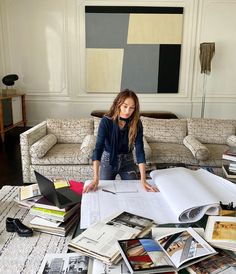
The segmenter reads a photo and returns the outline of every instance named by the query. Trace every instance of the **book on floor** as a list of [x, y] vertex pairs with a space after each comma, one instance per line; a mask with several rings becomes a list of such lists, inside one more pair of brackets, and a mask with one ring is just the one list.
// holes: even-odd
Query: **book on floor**
[[119, 249], [117, 244], [117, 240], [122, 239], [130, 239], [141, 235], [141, 236], [145, 235], [150, 232], [151, 229], [154, 224], [152, 220], [138, 215], [127, 212], [120, 212], [111, 216], [105, 220], [100, 222], [96, 223], [88, 228], [83, 232], [79, 235], [71, 240], [68, 245], [68, 248], [72, 250], [100, 260], [108, 264], [117, 263], [121, 259]]
[[48, 201], [48, 199], [44, 197], [42, 197], [38, 199], [35, 203], [35, 207], [43, 208], [47, 209], [56, 210], [64, 212], [68, 211], [74, 206], [69, 206], [64, 208], [60, 208], [53, 204], [52, 202]]
[[30, 222], [30, 226], [33, 230], [50, 234], [61, 236], [66, 236], [69, 232], [75, 225], [79, 221], [80, 215], [78, 212], [77, 214], [73, 214], [69, 219], [64, 222], [54, 221], [46, 219], [39, 217], [34, 217]]
[[201, 274], [205, 273], [210, 274], [236, 274], [236, 256], [233, 252], [229, 252], [219, 249], [217, 254], [203, 261], [194, 264], [188, 267], [187, 266], [187, 271], [191, 274]]
[[231, 147], [225, 151], [224, 154], [235, 156], [236, 156], [236, 147]]
[[205, 239], [213, 246], [229, 250], [236, 252], [236, 217], [224, 216], [209, 216], [208, 218], [206, 227], [205, 232]]
[[236, 179], [236, 169], [235, 171], [235, 172], [234, 172], [229, 169], [229, 165], [222, 165], [222, 169], [226, 177], [226, 178], [231, 179]]
[[222, 154], [222, 159], [234, 162], [236, 162], [236, 155], [231, 154], [230, 155], [227, 151]]
[[205, 259], [217, 253], [215, 249], [210, 246], [201, 236], [190, 227], [181, 231], [161, 236], [161, 237], [152, 239], [148, 238], [118, 240], [118, 244], [120, 249], [121, 254], [128, 268], [131, 273], [165, 273], [168, 271], [176, 271], [186, 267], [194, 263]]
[[67, 211], [62, 211], [59, 209], [54, 210], [56, 209], [45, 208], [39, 207], [35, 205], [31, 207], [29, 213], [32, 215], [40, 217], [51, 220], [57, 221], [64, 222], [71, 216], [75, 213], [78, 213], [80, 210], [80, 203], [78, 203], [68, 209]]

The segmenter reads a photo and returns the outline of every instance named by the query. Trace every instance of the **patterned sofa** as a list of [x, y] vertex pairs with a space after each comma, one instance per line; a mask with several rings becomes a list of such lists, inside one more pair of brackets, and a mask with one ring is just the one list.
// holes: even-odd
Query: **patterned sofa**
[[[96, 117], [86, 118], [73, 120], [71, 119], [50, 119], [44, 121], [21, 134], [20, 138], [23, 178], [23, 183], [35, 182], [34, 169], [50, 178], [55, 177], [62, 177], [82, 181], [93, 178], [91, 156], [96, 140], [96, 136], [100, 118]], [[204, 166], [221, 167], [222, 163], [222, 153], [230, 146], [236, 146], [236, 120], [206, 119], [195, 118], [185, 119], [157, 119], [146, 117], [141, 117], [144, 130], [144, 145], [148, 165], [175, 164], [182, 164]]]

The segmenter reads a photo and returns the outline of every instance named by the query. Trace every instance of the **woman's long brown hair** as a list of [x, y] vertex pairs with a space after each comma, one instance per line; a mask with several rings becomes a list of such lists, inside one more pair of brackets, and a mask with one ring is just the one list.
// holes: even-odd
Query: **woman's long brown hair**
[[108, 111], [106, 115], [112, 118], [113, 121], [118, 121], [119, 116], [120, 112], [120, 108], [121, 106], [127, 98], [132, 98], [135, 104], [135, 108], [134, 111], [130, 117], [129, 126], [129, 132], [128, 136], [129, 142], [128, 141], [129, 147], [131, 150], [133, 146], [137, 135], [139, 119], [140, 117], [140, 110], [139, 101], [137, 96], [134, 91], [127, 89], [125, 89], [118, 93], [118, 94], [114, 100], [112, 105], [109, 111]]

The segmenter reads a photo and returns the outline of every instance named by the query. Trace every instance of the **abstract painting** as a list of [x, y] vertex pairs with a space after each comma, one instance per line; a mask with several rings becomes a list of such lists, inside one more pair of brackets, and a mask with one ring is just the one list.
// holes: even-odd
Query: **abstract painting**
[[86, 46], [86, 92], [117, 92], [123, 89], [128, 88], [134, 90], [138, 93], [178, 93], [181, 51], [183, 20], [183, 7], [146, 7], [124, 6], [85, 6], [85, 24]]

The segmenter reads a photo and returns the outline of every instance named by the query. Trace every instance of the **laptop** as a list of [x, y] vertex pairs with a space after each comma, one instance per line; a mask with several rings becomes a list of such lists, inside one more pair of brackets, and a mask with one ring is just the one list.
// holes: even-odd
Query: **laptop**
[[81, 202], [82, 195], [77, 194], [72, 190], [69, 187], [55, 188], [53, 181], [52, 181], [36, 171], [34, 171], [40, 191], [43, 196], [50, 202], [60, 208], [65, 208], [74, 204]]

